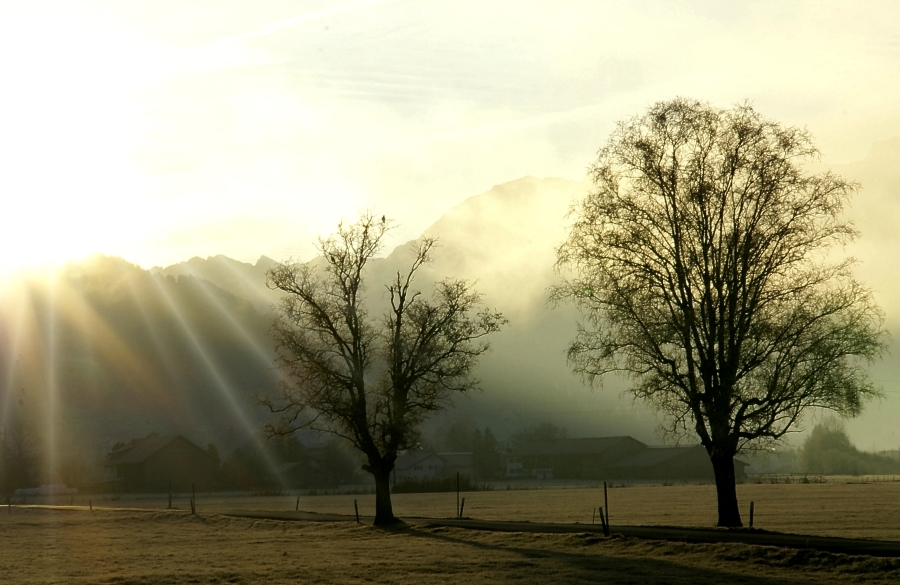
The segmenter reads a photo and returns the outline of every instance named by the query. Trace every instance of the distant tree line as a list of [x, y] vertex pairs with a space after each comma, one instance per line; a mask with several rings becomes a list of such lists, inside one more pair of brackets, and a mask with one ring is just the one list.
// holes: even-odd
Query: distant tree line
[[517, 451], [529, 444], [546, 443], [568, 438], [568, 430], [564, 427], [560, 427], [548, 422], [544, 422], [522, 428], [512, 434], [511, 439], [511, 447], [513, 451]]
[[223, 489], [254, 491], [305, 488], [333, 488], [344, 484], [357, 483], [360, 479], [360, 463], [352, 452], [337, 439], [332, 439], [323, 445], [314, 449], [305, 447], [295, 436], [277, 436], [266, 440], [249, 442], [237, 449], [221, 468], [221, 478]]
[[900, 461], [890, 457], [861, 451], [852, 444], [842, 424], [836, 421], [830, 421], [816, 426], [804, 443], [800, 453], [799, 466], [801, 472], [809, 474], [831, 475], [900, 474]]
[[44, 484], [64, 483], [70, 486], [82, 486], [89, 480], [90, 470], [86, 455], [78, 450], [78, 446], [68, 445], [57, 453], [57, 461], [52, 469], [48, 463], [47, 454], [39, 435], [32, 430], [32, 426], [12, 412], [0, 435], [0, 495], [8, 495], [20, 488], [36, 487]]
[[38, 475], [38, 455], [35, 443], [23, 431], [20, 425], [10, 425], [4, 431], [0, 443], [0, 493], [8, 494], [20, 487], [28, 487], [34, 485]]

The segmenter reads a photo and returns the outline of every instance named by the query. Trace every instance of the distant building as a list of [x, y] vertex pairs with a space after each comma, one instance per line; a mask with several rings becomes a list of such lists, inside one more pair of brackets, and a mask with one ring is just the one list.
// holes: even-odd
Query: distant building
[[790, 449], [775, 451], [751, 451], [742, 457], [749, 463], [745, 470], [746, 474], [785, 474], [798, 473], [798, 455], [796, 450]]
[[168, 491], [170, 486], [173, 491], [183, 492], [190, 491], [193, 484], [197, 490], [208, 491], [216, 486], [216, 463], [207, 452], [182, 436], [161, 436], [153, 433], [144, 438], [135, 439], [125, 444], [115, 446], [111, 452], [106, 455], [104, 466], [107, 472], [104, 483], [114, 491], [121, 492], [135, 492], [160, 493]]
[[[605, 475], [610, 479], [633, 480], [691, 481], [702, 480], [715, 481], [714, 472], [706, 449], [700, 445], [690, 446], [662, 446], [648, 447], [644, 450], [627, 457], [608, 466]], [[747, 463], [735, 459], [735, 476], [739, 479], [744, 477]]]
[[285, 487], [293, 489], [304, 488], [336, 488], [349, 479], [352, 473], [335, 465], [334, 458], [344, 453], [336, 453], [326, 445], [321, 445], [314, 447], [304, 447], [304, 453], [305, 457], [299, 460], [281, 464], [276, 469], [277, 478]]
[[511, 478], [556, 479], [576, 478], [581, 479], [601, 479], [603, 469], [612, 463], [647, 448], [645, 444], [628, 436], [572, 439], [559, 439], [543, 442], [528, 443], [505, 457], [506, 476]]
[[474, 474], [473, 456], [472, 452], [448, 453], [440, 453], [422, 450], [405, 452], [398, 457], [395, 464], [394, 475], [394, 481], [433, 479], [447, 477], [458, 473], [470, 477]]
[[[506, 477], [528, 479], [585, 479], [631, 481], [714, 481], [713, 469], [706, 450], [701, 446], [649, 446], [629, 436], [580, 439], [561, 439], [527, 444], [505, 456]], [[739, 479], [744, 478], [747, 462], [735, 459], [735, 475]]]

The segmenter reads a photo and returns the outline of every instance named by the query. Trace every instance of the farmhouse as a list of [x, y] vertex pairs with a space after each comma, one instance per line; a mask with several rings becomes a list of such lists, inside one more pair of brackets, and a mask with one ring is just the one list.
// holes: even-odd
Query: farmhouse
[[276, 468], [276, 475], [279, 482], [285, 487], [294, 489], [299, 488], [335, 488], [348, 479], [346, 471], [340, 467], [340, 462], [334, 460], [340, 458], [341, 453], [337, 453], [326, 444], [312, 447], [303, 447], [303, 457], [298, 460], [283, 463]]
[[601, 479], [603, 469], [610, 464], [647, 448], [645, 444], [628, 436], [592, 438], [566, 439], [529, 443], [505, 457], [506, 476], [511, 478], [562, 479], [570, 478], [587, 479]]
[[[714, 480], [713, 469], [706, 450], [700, 444], [690, 446], [652, 446], [614, 463], [610, 464], [604, 472], [608, 479], [630, 480], [668, 480], [679, 481]], [[735, 459], [735, 471], [737, 479], [744, 478], [747, 463]]]
[[135, 439], [125, 444], [117, 444], [107, 456], [104, 466], [115, 490], [121, 492], [166, 492], [170, 486], [173, 491], [190, 491], [193, 484], [197, 490], [209, 490], [215, 487], [216, 463], [207, 452], [182, 436], [160, 436], [154, 432], [144, 438]]
[[[649, 446], [628, 436], [580, 439], [563, 439], [527, 444], [505, 456], [506, 478], [549, 479], [585, 479], [631, 481], [712, 481], [714, 477], [712, 467], [705, 449], [701, 445], [683, 446]], [[747, 463], [735, 459], [735, 472], [738, 479], [744, 478]]]
[[473, 460], [473, 453], [469, 452], [451, 453], [440, 453], [422, 450], [406, 452], [398, 457], [395, 464], [394, 481], [432, 479], [446, 477], [459, 473], [471, 477], [474, 471]]
[[338, 487], [340, 483], [339, 479], [330, 474], [323, 472], [321, 462], [317, 459], [310, 458], [300, 461], [287, 462], [277, 466], [274, 472], [284, 487], [292, 489], [303, 488]]

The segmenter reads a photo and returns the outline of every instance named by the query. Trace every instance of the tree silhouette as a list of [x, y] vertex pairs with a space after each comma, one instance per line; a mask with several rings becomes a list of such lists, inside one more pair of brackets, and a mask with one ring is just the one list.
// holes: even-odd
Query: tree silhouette
[[354, 225], [339, 224], [336, 234], [319, 242], [322, 262], [280, 264], [269, 271], [267, 285], [286, 293], [273, 326], [279, 365], [285, 375], [278, 397], [261, 399], [262, 403], [283, 416], [279, 425], [268, 426], [269, 433], [288, 434], [305, 427], [332, 433], [348, 439], [368, 460], [363, 468], [374, 476], [376, 488], [376, 525], [394, 522], [388, 482], [399, 452], [418, 445], [419, 425], [427, 415], [444, 407], [451, 395], [475, 389], [476, 382], [470, 374], [479, 356], [489, 349], [484, 338], [507, 322], [500, 313], [480, 308], [480, 297], [466, 281], [449, 279], [436, 283], [430, 299], [412, 287], [417, 272], [430, 261], [435, 239], [423, 238], [414, 244], [414, 259], [406, 274], [399, 272], [386, 287], [391, 306], [380, 320], [372, 317], [363, 302], [367, 266], [380, 250], [390, 224], [365, 213]]
[[858, 414], [864, 399], [877, 393], [867, 380], [865, 364], [883, 351], [882, 316], [867, 290], [851, 277], [851, 261], [830, 262], [829, 247], [855, 238], [857, 232], [840, 215], [855, 186], [832, 174], [807, 174], [800, 163], [817, 153], [806, 131], [767, 121], [747, 104], [724, 111], [699, 102], [678, 99], [654, 105], [646, 114], [619, 124], [591, 169], [594, 190], [574, 208], [568, 239], [558, 250], [558, 269], [571, 271], [565, 283], [552, 292], [556, 301], [574, 301], [582, 308], [583, 321], [568, 353], [573, 368], [592, 383], [608, 372], [624, 372], [634, 378], [633, 394], [668, 414], [672, 432], [694, 431], [710, 456], [716, 478], [719, 526], [740, 526], [733, 458], [740, 450], [784, 437], [808, 408], [832, 409], [843, 415]]

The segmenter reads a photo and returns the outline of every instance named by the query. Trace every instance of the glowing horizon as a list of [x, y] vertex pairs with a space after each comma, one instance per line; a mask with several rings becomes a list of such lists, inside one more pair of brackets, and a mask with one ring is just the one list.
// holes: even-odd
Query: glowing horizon
[[527, 175], [579, 179], [616, 121], [640, 113], [653, 102], [683, 94], [724, 106], [750, 99], [763, 114], [786, 124], [809, 127], [828, 164], [862, 160], [873, 143], [900, 136], [900, 109], [895, 104], [900, 47], [892, 28], [900, 9], [888, 4], [855, 11], [837, 2], [713, 7], [699, 0], [632, 7], [616, 4], [432, 4], [426, 7], [400, 1], [316, 2], [299, 9], [290, 3], [236, 3], [227, 13], [169, 0], [127, 5], [39, 0], [0, 9], [0, 56], [9, 88], [0, 99], [3, 211], [8, 220], [0, 234], [0, 275], [35, 265], [55, 265], [95, 253], [118, 256], [146, 268], [220, 254], [248, 262], [262, 256], [312, 258], [314, 238], [370, 207], [396, 218], [400, 226], [387, 247], [414, 238], [456, 204], [495, 185]]

